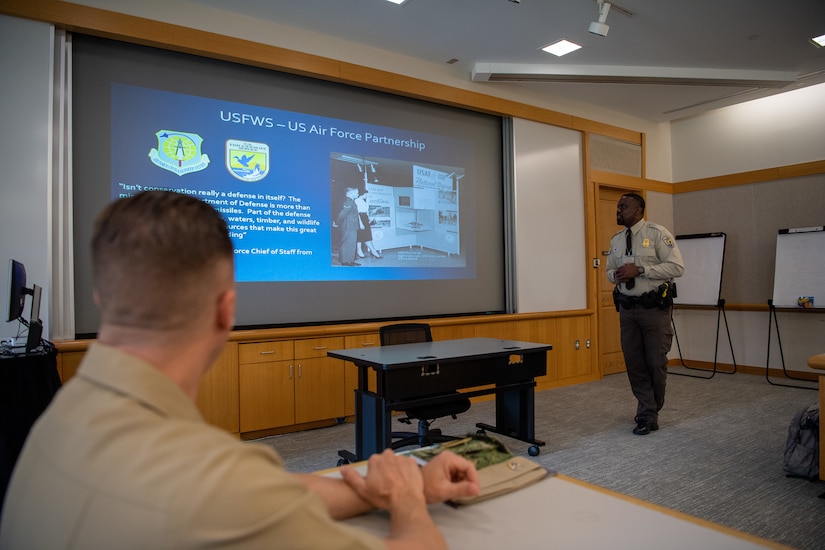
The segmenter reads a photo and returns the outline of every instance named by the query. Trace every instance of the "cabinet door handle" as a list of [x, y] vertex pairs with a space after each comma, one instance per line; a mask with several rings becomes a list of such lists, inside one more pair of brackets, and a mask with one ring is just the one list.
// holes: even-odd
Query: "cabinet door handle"
[[317, 351], [323, 350], [327, 349], [327, 346], [315, 346], [313, 349]]
[[303, 365], [299, 364], [298, 365], [297, 377], [300, 378], [302, 377], [302, 366]]
[[266, 351], [261, 351], [260, 354], [263, 355], [268, 355], [275, 354], [275, 351], [273, 350], [270, 350]]
[[293, 377], [293, 366], [291, 363], [289, 366], [289, 379], [292, 379]]
[[361, 344], [363, 348], [364, 347], [371, 347], [375, 345], [373, 342], [365, 342]]

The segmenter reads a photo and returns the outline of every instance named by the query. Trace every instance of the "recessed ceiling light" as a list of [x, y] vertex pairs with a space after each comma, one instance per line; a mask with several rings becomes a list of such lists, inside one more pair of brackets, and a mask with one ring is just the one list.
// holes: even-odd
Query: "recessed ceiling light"
[[409, 0], [386, 0], [394, 4], [401, 5], [407, 2]]
[[564, 39], [558, 41], [541, 48], [542, 50], [557, 56], [560, 57], [581, 48], [582, 46]]
[[820, 47], [825, 47], [825, 34], [818, 36], [811, 39], [812, 42], [816, 45]]

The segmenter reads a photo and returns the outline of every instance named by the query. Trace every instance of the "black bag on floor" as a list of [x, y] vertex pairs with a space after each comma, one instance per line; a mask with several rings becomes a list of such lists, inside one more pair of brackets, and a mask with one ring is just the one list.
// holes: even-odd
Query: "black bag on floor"
[[794, 417], [789, 427], [784, 456], [784, 469], [787, 477], [797, 477], [816, 481], [819, 477], [819, 404], [815, 403], [797, 412]]

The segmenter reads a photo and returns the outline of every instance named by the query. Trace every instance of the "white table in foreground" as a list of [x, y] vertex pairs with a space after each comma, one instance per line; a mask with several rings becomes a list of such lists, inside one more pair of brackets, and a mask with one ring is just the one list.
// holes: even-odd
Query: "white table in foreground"
[[[547, 478], [538, 483], [509, 494], [475, 504], [456, 508], [445, 505], [430, 506], [431, 514], [446, 537], [450, 550], [513, 549], [581, 549], [686, 550], [707, 549], [724, 550], [786, 547], [632, 498], [623, 496], [562, 475]], [[382, 537], [389, 533], [389, 520], [385, 513], [377, 512], [347, 520], [348, 524], [357, 526]]]

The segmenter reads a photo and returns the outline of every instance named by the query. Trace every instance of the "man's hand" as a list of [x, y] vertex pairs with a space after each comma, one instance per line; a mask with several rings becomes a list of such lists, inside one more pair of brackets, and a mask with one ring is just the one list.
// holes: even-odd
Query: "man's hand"
[[422, 468], [424, 483], [424, 493], [428, 503], [436, 503], [459, 498], [477, 496], [480, 491], [476, 468], [472, 462], [449, 451], [445, 450], [440, 453]]
[[[413, 458], [395, 455], [392, 450], [388, 449], [381, 453], [372, 455], [368, 461], [368, 472], [363, 478], [356, 470], [346, 466], [342, 467], [340, 471], [344, 481], [360, 498], [378, 508], [387, 510], [390, 514], [390, 535], [385, 541], [389, 550], [395, 550], [415, 548], [427, 548], [431, 550], [447, 550], [446, 541], [429, 514], [424, 493], [424, 481], [421, 469]], [[459, 471], [462, 469], [446, 467], [443, 471]]]
[[368, 470], [366, 476], [362, 476], [355, 470], [347, 466], [342, 467], [340, 472], [345, 482], [362, 498], [377, 508], [391, 511], [399, 505], [410, 506], [417, 500], [423, 505], [426, 501], [424, 495], [424, 483], [421, 470], [413, 458], [395, 455], [392, 450], [387, 449], [381, 453], [372, 455], [368, 461]]
[[638, 276], [639, 272], [638, 267], [631, 263], [625, 264], [617, 268], [614, 272], [614, 278], [617, 283], [625, 283], [630, 280]]

